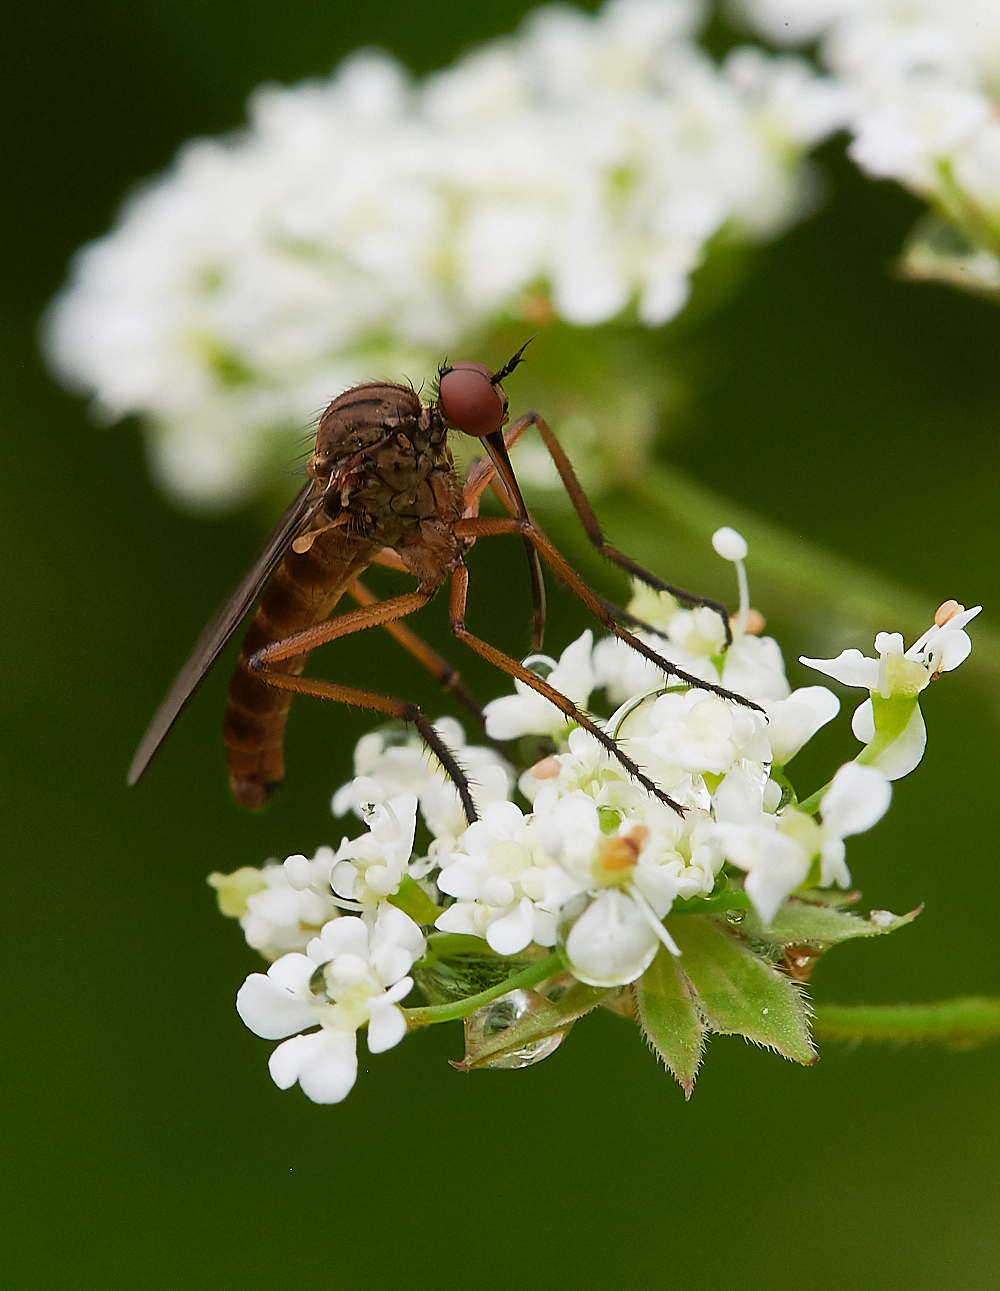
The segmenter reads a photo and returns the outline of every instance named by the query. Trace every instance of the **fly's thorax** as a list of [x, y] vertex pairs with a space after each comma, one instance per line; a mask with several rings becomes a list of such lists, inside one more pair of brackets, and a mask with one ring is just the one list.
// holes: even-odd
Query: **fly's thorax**
[[422, 521], [440, 516], [460, 492], [443, 420], [437, 408], [423, 403], [411, 387], [390, 383], [373, 383], [355, 387], [335, 399], [323, 414], [317, 432], [316, 448], [306, 468], [311, 476], [327, 485], [324, 509], [329, 521], [344, 524], [350, 531], [390, 545]]

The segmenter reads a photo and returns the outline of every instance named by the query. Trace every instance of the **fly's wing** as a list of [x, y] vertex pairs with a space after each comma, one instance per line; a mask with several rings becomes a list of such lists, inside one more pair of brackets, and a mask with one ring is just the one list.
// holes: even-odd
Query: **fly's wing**
[[136, 752], [127, 775], [127, 783], [132, 786], [138, 781], [170, 729], [256, 600], [264, 585], [281, 562], [291, 543], [322, 503], [322, 498], [314, 496], [314, 484], [311, 480], [288, 507], [253, 565], [221, 609], [209, 622], [154, 717]]

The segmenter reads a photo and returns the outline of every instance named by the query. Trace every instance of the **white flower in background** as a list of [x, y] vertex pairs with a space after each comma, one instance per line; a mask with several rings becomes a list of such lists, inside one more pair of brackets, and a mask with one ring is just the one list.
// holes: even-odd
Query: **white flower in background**
[[[352, 810], [363, 820], [370, 806], [406, 792], [417, 794], [422, 816], [436, 840], [431, 849], [454, 840], [465, 828], [467, 823], [456, 788], [417, 733], [384, 728], [361, 737], [354, 754], [355, 778], [339, 788], [330, 803], [333, 814], [339, 817]], [[446, 716], [434, 722], [435, 731], [466, 771], [475, 804], [481, 809], [491, 802], [507, 799], [514, 778], [512, 768], [492, 747], [468, 745], [461, 724]]]
[[[491, 701], [484, 708], [487, 733], [493, 739], [504, 741], [516, 739], [528, 733], [552, 736], [560, 735], [566, 730], [569, 720], [560, 709], [519, 679], [515, 679], [516, 694]], [[595, 685], [595, 678], [591, 660], [593, 633], [589, 629], [562, 652], [558, 662], [545, 655], [531, 655], [523, 661], [526, 667], [537, 671], [541, 677], [580, 708], [584, 708]]]
[[885, 814], [891, 799], [891, 787], [885, 776], [874, 767], [847, 763], [838, 770], [822, 800], [821, 821], [792, 807], [773, 815], [767, 812], [761, 785], [738, 768], [732, 771], [715, 793], [713, 803], [716, 822], [713, 839], [725, 858], [746, 871], [744, 888], [763, 922], [770, 923], [783, 899], [807, 880], [815, 860], [820, 862], [819, 885], [849, 887], [850, 875], [845, 862], [844, 838], [870, 829]]
[[83, 250], [45, 328], [50, 362], [68, 384], [93, 396], [96, 414], [107, 421], [138, 413], [149, 424], [152, 467], [166, 490], [190, 505], [209, 509], [239, 501], [287, 464], [325, 403], [352, 383], [405, 373], [418, 382], [432, 374], [441, 357], [479, 339], [499, 318], [551, 312], [581, 327], [612, 319], [633, 303], [643, 324], [659, 326], [681, 310], [708, 241], [723, 228], [744, 239], [772, 238], [797, 217], [803, 206], [802, 155], [843, 121], [842, 92], [797, 60], [738, 49], [718, 67], [694, 41], [704, 9], [694, 0], [611, 0], [596, 17], [563, 7], [538, 9], [515, 36], [483, 45], [445, 71], [416, 83], [388, 55], [364, 53], [347, 60], [328, 80], [254, 92], [244, 133], [186, 144], [172, 169], [125, 204], [116, 230]]
[[961, 237], [948, 236], [939, 222], [925, 220], [911, 238], [904, 263], [913, 276], [939, 278], [976, 289], [1000, 290], [1000, 8], [991, 0], [797, 0], [740, 0], [739, 6], [763, 33], [778, 43], [819, 42], [822, 59], [852, 99], [848, 124], [854, 136], [849, 155], [870, 175], [895, 179], [926, 199]]
[[[344, 917], [326, 924], [318, 937], [311, 939], [306, 954], [283, 955], [265, 974], [250, 974], [237, 996], [237, 1009], [246, 1026], [265, 1039], [286, 1039], [271, 1055], [268, 1068], [275, 1083], [283, 1090], [298, 1082], [308, 1097], [318, 1103], [339, 1103], [354, 1085], [357, 1072], [356, 1031], [367, 1024], [368, 1051], [376, 1054], [396, 1045], [404, 1036], [407, 1023], [397, 1004], [412, 990], [411, 965], [423, 952], [426, 944], [418, 926], [398, 909], [386, 904], [362, 917]], [[320, 1030], [297, 1034], [318, 1024]]]
[[[290, 951], [303, 950], [319, 928], [340, 913], [328, 890], [305, 890], [291, 883], [285, 866], [271, 860], [261, 870], [246, 866], [229, 875], [214, 873], [207, 880], [216, 891], [221, 912], [226, 916], [238, 918], [248, 945], [272, 961]], [[320, 846], [312, 863], [304, 857], [296, 858], [319, 871], [324, 869], [328, 872], [334, 856], [332, 848]]]
[[910, 773], [921, 760], [926, 744], [926, 729], [918, 701], [920, 692], [943, 673], [959, 666], [970, 654], [972, 644], [964, 628], [981, 610], [981, 605], [968, 610], [952, 599], [938, 607], [933, 625], [906, 651], [901, 633], [879, 633], [874, 642], [879, 658], [871, 658], [852, 648], [831, 660], [800, 658], [801, 662], [846, 685], [867, 688], [872, 696], [856, 709], [851, 726], [858, 739], [868, 746], [857, 760], [877, 766], [888, 779], [895, 780]]

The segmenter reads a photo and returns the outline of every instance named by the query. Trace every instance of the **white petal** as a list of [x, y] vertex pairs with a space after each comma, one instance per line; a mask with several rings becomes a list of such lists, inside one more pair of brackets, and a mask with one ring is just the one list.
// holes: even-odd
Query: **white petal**
[[769, 924], [784, 898], [804, 881], [809, 871], [810, 861], [803, 848], [796, 848], [794, 853], [788, 848], [774, 854], [770, 863], [761, 865], [748, 873], [744, 881], [744, 888], [760, 918], [765, 924]]
[[313, 1042], [318, 1038], [318, 1034], [300, 1035], [285, 1041], [272, 1052], [268, 1064], [270, 1074], [275, 1084], [281, 1089], [290, 1088], [297, 1081], [302, 1063], [312, 1050]]
[[828, 688], [820, 686], [798, 688], [786, 700], [768, 706], [768, 724], [767, 733], [775, 764], [784, 766], [819, 729], [838, 714], [841, 702]]
[[533, 903], [526, 898], [522, 898], [512, 911], [491, 922], [487, 929], [486, 938], [491, 948], [499, 955], [511, 955], [523, 950], [532, 941], [533, 923]]
[[590, 985], [605, 986], [625, 984], [638, 978], [651, 963], [660, 944], [658, 937], [634, 902], [617, 889], [611, 889], [594, 900], [572, 926], [566, 944], [566, 953], [573, 973], [580, 980]]
[[730, 771], [718, 787], [713, 797], [713, 807], [716, 820], [721, 824], [741, 826], [749, 826], [761, 823], [763, 815], [761, 786], [754, 783], [746, 772], [738, 767]]
[[[316, 1042], [301, 1063], [298, 1078], [302, 1090], [312, 1101], [322, 1104], [339, 1103], [348, 1094], [356, 1081], [357, 1069], [356, 1037], [351, 1034], [324, 1028], [315, 1038]], [[302, 1039], [314, 1039], [310, 1036]]]
[[311, 881], [311, 863], [303, 854], [295, 854], [286, 858], [283, 868], [287, 879], [291, 887], [300, 891], [308, 888]]
[[863, 687], [870, 690], [877, 689], [879, 661], [865, 656], [855, 648], [844, 651], [834, 659], [811, 659], [800, 655], [800, 663], [826, 674], [846, 685]]
[[839, 768], [822, 800], [821, 815], [824, 827], [835, 836], [841, 838], [864, 832], [872, 827], [887, 812], [892, 796], [891, 786], [882, 771], [875, 766], [863, 766], [851, 761]]
[[910, 773], [921, 761], [926, 746], [927, 732], [919, 705], [916, 706], [906, 727], [894, 743], [881, 753], [873, 764], [890, 781], [898, 779]]
[[[512, 837], [518, 829], [525, 822], [523, 814], [516, 804], [508, 801], [498, 801], [487, 804], [484, 808], [482, 813], [483, 823], [495, 833], [505, 837]], [[475, 829], [475, 824], [469, 828]]]
[[436, 879], [437, 886], [442, 892], [462, 900], [477, 900], [483, 896], [488, 873], [485, 861], [479, 858], [459, 856], [454, 863], [441, 870]]
[[236, 1008], [245, 1025], [256, 1034], [267, 1039], [281, 1039], [314, 1024], [315, 1019], [308, 1004], [263, 974], [251, 974], [237, 993]]
[[390, 986], [406, 976], [412, 966], [414, 959], [413, 954], [403, 947], [392, 943], [386, 943], [371, 953], [371, 964], [376, 976], [384, 986]]
[[972, 648], [972, 641], [964, 631], [946, 630], [940, 636], [936, 644], [939, 655], [938, 668], [942, 671], [949, 671], [959, 666], [968, 656]]
[[384, 1003], [389, 1004], [399, 1004], [410, 992], [413, 988], [413, 978], [406, 976], [399, 980], [385, 992], [384, 996], [375, 1000], [375, 1005], [380, 1006]]
[[540, 709], [533, 696], [514, 695], [501, 697], [485, 705], [484, 714], [487, 733], [490, 738], [501, 742], [519, 738], [528, 733], [546, 734], [567, 721], [555, 706], [538, 696], [538, 700], [545, 706]]
[[869, 697], [855, 711], [852, 718], [852, 730], [858, 740], [865, 744], [871, 743], [875, 736], [875, 727], [873, 703]]
[[479, 937], [483, 937], [483, 930], [478, 915], [483, 908], [472, 902], [457, 901], [435, 919], [435, 927], [443, 931]]
[[291, 991], [296, 992], [306, 989], [315, 969], [315, 964], [306, 956], [300, 953], [294, 952], [285, 955], [273, 963], [267, 971], [267, 977], [279, 986]]
[[373, 1054], [383, 1052], [399, 1043], [406, 1034], [407, 1026], [403, 1012], [393, 1004], [377, 1001], [371, 1007], [370, 1018], [367, 1031], [367, 1043], [369, 1051]]
[[353, 954], [368, 960], [369, 940], [368, 928], [359, 916], [339, 918], [324, 925], [320, 935], [324, 955], [330, 960], [341, 954]]

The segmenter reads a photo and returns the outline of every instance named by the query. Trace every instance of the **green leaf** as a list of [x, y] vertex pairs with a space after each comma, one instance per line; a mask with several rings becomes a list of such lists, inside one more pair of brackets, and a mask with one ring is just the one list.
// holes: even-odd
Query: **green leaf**
[[797, 901], [793, 897], [780, 907], [770, 925], [764, 925], [753, 910], [748, 911], [738, 927], [739, 933], [750, 938], [781, 946], [797, 944], [815, 945], [823, 949], [849, 939], [884, 935], [913, 921], [922, 910], [922, 906], [904, 915], [896, 916], [884, 911], [872, 912], [879, 917], [866, 919], [853, 914], [826, 906]]
[[648, 1044], [682, 1086], [686, 1099], [690, 1098], [704, 1049], [706, 1029], [695, 1003], [694, 991], [678, 960], [665, 947], [661, 947], [651, 965], [635, 984], [640, 1024]]
[[697, 994], [697, 1005], [711, 1031], [740, 1034], [756, 1043], [776, 1050], [792, 1060], [808, 1065], [816, 1060], [810, 1037], [804, 1000], [797, 986], [724, 931], [710, 917], [667, 918], [666, 925], [682, 952], [681, 966]]
[[502, 997], [465, 1019], [466, 1050], [463, 1060], [451, 1064], [459, 1070], [519, 1068], [530, 1065], [548, 1056], [558, 1047], [576, 1019], [594, 1009], [608, 991], [578, 983], [558, 999], [552, 1000], [534, 991], [519, 990]]
[[433, 926], [438, 916], [442, 914], [442, 908], [436, 905], [414, 879], [407, 875], [403, 878], [397, 893], [388, 897], [387, 901], [401, 910], [417, 923], [423, 926]]

